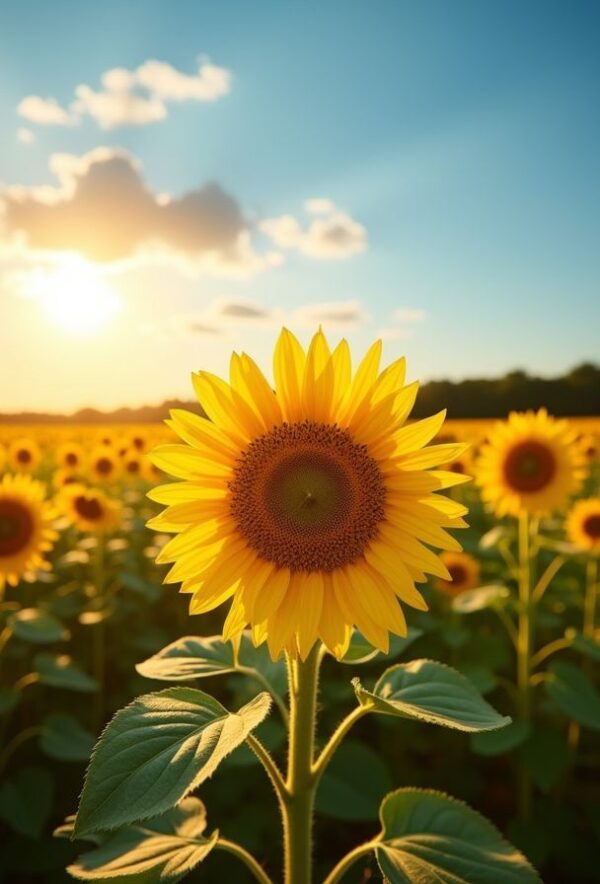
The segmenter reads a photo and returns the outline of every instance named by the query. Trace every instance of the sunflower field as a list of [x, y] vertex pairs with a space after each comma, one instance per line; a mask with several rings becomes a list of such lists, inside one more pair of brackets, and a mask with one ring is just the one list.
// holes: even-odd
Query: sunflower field
[[230, 383], [200, 371], [194, 378], [198, 412], [173, 411], [164, 425], [0, 425], [0, 881], [10, 884], [83, 880], [133, 884], [190, 881], [290, 884], [384, 881], [578, 884], [597, 880], [600, 819], [598, 560], [600, 553], [600, 419], [555, 419], [543, 409], [486, 421], [410, 420], [417, 385], [404, 384], [404, 360], [380, 368], [380, 346], [375, 344], [353, 371], [345, 341], [332, 351], [319, 331], [305, 353], [292, 334], [283, 332], [275, 352], [274, 389], [248, 356], [232, 356]]

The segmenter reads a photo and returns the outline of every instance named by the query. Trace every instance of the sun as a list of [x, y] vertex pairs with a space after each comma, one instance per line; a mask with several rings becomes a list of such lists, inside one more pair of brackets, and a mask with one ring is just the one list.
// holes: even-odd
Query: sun
[[81, 258], [73, 258], [66, 259], [58, 266], [37, 273], [31, 283], [31, 294], [38, 299], [50, 320], [64, 330], [73, 333], [91, 333], [105, 326], [122, 308], [121, 300], [106, 280], [105, 275], [94, 265]]

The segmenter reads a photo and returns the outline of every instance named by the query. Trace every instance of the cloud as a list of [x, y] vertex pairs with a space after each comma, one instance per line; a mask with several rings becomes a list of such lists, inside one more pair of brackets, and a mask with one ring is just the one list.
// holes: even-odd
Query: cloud
[[392, 320], [395, 322], [406, 322], [411, 323], [424, 321], [427, 317], [427, 314], [425, 310], [421, 308], [397, 308], [392, 315]]
[[290, 327], [314, 330], [318, 325], [322, 325], [330, 331], [348, 331], [371, 319], [357, 300], [333, 302], [324, 302], [302, 305], [290, 311], [269, 307], [253, 300], [242, 298], [220, 298], [212, 301], [204, 310], [191, 314], [181, 314], [173, 317], [173, 325], [176, 330], [187, 335], [217, 335], [230, 336], [233, 331], [250, 327], [261, 328], [273, 328], [289, 325]]
[[16, 136], [18, 141], [24, 144], [32, 144], [35, 140], [35, 135], [33, 131], [27, 128], [22, 127], [17, 129]]
[[33, 95], [25, 98], [17, 105], [17, 113], [22, 117], [33, 123], [41, 125], [47, 125], [70, 126], [75, 124], [76, 119], [53, 98], [43, 98]]
[[368, 315], [358, 300], [349, 300], [334, 302], [325, 302], [302, 305], [294, 310], [290, 318], [292, 324], [299, 327], [312, 328], [320, 324], [332, 330], [348, 330], [370, 320]]
[[33, 95], [22, 100], [16, 109], [19, 114], [32, 122], [44, 125], [76, 125], [86, 116], [92, 117], [102, 129], [112, 129], [124, 126], [141, 126], [164, 120], [168, 114], [167, 103], [192, 101], [201, 102], [213, 102], [227, 95], [231, 88], [231, 72], [204, 59], [200, 59], [195, 73], [189, 74], [178, 70], [165, 61], [148, 60], [135, 69], [112, 68], [101, 75], [101, 89], [97, 90], [86, 84], [75, 86], [74, 97], [67, 111], [53, 98], [43, 98]]
[[306, 212], [311, 215], [319, 215], [328, 214], [334, 211], [335, 207], [332, 201], [326, 198], [310, 198], [305, 201], [304, 206]]
[[269, 260], [255, 254], [250, 243], [248, 224], [237, 201], [216, 183], [210, 183], [176, 197], [155, 194], [144, 182], [139, 163], [129, 154], [119, 149], [99, 148], [80, 157], [67, 154], [53, 155], [50, 166], [60, 181], [56, 188], [10, 188], [0, 195], [4, 204], [4, 220], [7, 233], [24, 239], [30, 249], [77, 252], [95, 261], [112, 262], [130, 258], [142, 251], [158, 250], [174, 252], [190, 260], [209, 257], [215, 264], [238, 265], [243, 269]]
[[265, 220], [260, 223], [260, 228], [280, 249], [295, 250], [306, 256], [317, 259], [343, 259], [364, 251], [367, 247], [368, 236], [366, 228], [347, 214], [337, 209], [331, 201], [323, 198], [308, 200], [305, 204], [305, 210], [311, 215], [319, 214], [304, 227], [294, 216], [288, 214]]

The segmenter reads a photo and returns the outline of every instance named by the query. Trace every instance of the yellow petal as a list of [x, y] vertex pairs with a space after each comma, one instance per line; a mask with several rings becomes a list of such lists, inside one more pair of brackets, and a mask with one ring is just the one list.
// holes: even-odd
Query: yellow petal
[[301, 587], [302, 601], [298, 621], [297, 641], [299, 653], [302, 660], [306, 659], [318, 636], [318, 631], [323, 602], [323, 578], [321, 572], [311, 572], [303, 576]]
[[332, 403], [334, 388], [334, 377], [330, 351], [324, 335], [320, 329], [313, 337], [307, 354], [304, 371], [302, 393], [303, 413], [306, 418], [325, 423], [330, 421]]
[[282, 423], [282, 413], [274, 392], [256, 363], [246, 354], [239, 356], [234, 353], [231, 358], [231, 386], [239, 393], [261, 421], [266, 431]]
[[238, 456], [239, 450], [235, 443], [213, 423], [204, 417], [182, 409], [171, 409], [170, 414], [170, 420], [166, 422], [184, 441], [198, 449], [212, 454], [213, 459], [229, 464]]
[[274, 353], [274, 376], [277, 395], [283, 415], [286, 421], [291, 422], [302, 419], [302, 390], [305, 360], [305, 354], [299, 342], [291, 332], [284, 328], [279, 336]]
[[185, 445], [173, 444], [167, 444], [156, 447], [150, 454], [150, 459], [155, 466], [167, 473], [183, 479], [221, 480], [227, 482], [232, 476], [232, 467], [205, 456], [203, 452]]

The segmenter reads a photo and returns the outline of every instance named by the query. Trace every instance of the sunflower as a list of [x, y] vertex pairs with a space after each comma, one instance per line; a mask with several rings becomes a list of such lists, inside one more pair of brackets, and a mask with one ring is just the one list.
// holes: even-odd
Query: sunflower
[[2, 443], [0, 443], [0, 473], [2, 472], [6, 463], [7, 457], [6, 449]]
[[59, 490], [66, 485], [71, 484], [76, 484], [80, 482], [76, 475], [70, 470], [61, 468], [55, 470], [52, 476], [52, 484], [55, 489]]
[[142, 471], [142, 459], [136, 449], [130, 448], [122, 457], [122, 470], [131, 479], [139, 478]]
[[592, 464], [597, 461], [599, 454], [599, 447], [597, 438], [591, 434], [586, 434], [578, 439], [577, 444], [585, 459], [588, 463]]
[[172, 410], [169, 424], [187, 444], [160, 445], [152, 454], [155, 465], [183, 481], [154, 488], [149, 497], [168, 507], [148, 524], [155, 529], [175, 533], [156, 561], [174, 563], [164, 582], [181, 582], [181, 592], [191, 593], [190, 614], [201, 614], [234, 597], [224, 628], [224, 638], [235, 638], [249, 624], [256, 645], [266, 640], [274, 660], [284, 649], [305, 659], [318, 638], [338, 657], [345, 652], [355, 625], [375, 647], [387, 652], [390, 632], [406, 635], [406, 621], [399, 601], [423, 611], [428, 607], [414, 583], [426, 581], [426, 573], [448, 578], [448, 572], [429, 546], [460, 551], [460, 545], [445, 529], [464, 526], [465, 507], [434, 492], [463, 480], [461, 476], [427, 469], [459, 456], [465, 446], [457, 444], [426, 447], [441, 427], [446, 413], [406, 425], [419, 385], [404, 386], [405, 362], [399, 359], [380, 373], [381, 341], [375, 342], [352, 375], [349, 346], [343, 340], [332, 353], [321, 330], [314, 336], [306, 354], [292, 333], [283, 329], [274, 353], [275, 390], [249, 356], [232, 354], [230, 384], [205, 371], [194, 375], [193, 384], [207, 419], [182, 410]]
[[534, 515], [542, 515], [563, 509], [572, 493], [578, 488], [585, 474], [580, 453], [575, 443], [575, 435], [566, 420], [557, 420], [549, 416], [544, 408], [537, 412], [511, 413], [507, 421], [497, 423], [482, 451], [477, 464], [477, 479], [482, 488], [482, 496], [499, 517], [527, 512]]
[[81, 468], [84, 459], [83, 450], [79, 444], [68, 442], [59, 446], [56, 453], [56, 462], [60, 468], [73, 472]]
[[571, 509], [566, 519], [566, 529], [567, 535], [572, 543], [581, 550], [600, 554], [600, 497], [578, 500]]
[[436, 586], [447, 595], [454, 596], [480, 585], [480, 563], [472, 556], [463, 552], [443, 552], [440, 557], [448, 572], [451, 579], [436, 578]]
[[93, 450], [89, 462], [89, 469], [91, 474], [96, 481], [103, 482], [108, 482], [115, 479], [119, 469], [118, 460], [110, 447], [105, 445], [101, 445]]
[[41, 459], [41, 453], [38, 445], [33, 439], [26, 437], [13, 440], [9, 448], [9, 459], [12, 466], [15, 470], [22, 472], [33, 472], [39, 464]]
[[108, 497], [100, 490], [89, 488], [81, 484], [70, 484], [63, 486], [56, 501], [60, 509], [72, 524], [82, 531], [90, 531], [102, 533], [108, 532], [116, 528], [119, 522], [121, 508], [119, 502]]
[[3, 590], [6, 583], [15, 587], [22, 575], [34, 570], [49, 570], [51, 566], [43, 557], [50, 550], [58, 535], [52, 527], [52, 522], [55, 514], [51, 504], [45, 500], [45, 490], [43, 484], [24, 475], [12, 475], [6, 474], [0, 482], [0, 590]]

